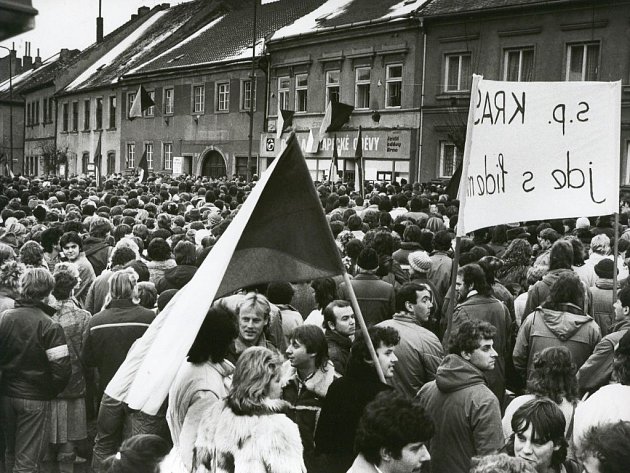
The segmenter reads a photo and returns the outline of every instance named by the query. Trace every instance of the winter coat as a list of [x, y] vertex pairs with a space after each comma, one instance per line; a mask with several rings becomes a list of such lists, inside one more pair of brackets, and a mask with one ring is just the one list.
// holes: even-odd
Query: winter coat
[[[550, 293], [551, 288], [561, 275], [573, 271], [572, 269], [558, 269], [550, 271], [544, 275], [542, 280], [530, 287], [528, 291], [528, 298], [523, 316], [526, 316], [533, 312], [537, 307], [544, 303]], [[585, 297], [583, 311], [592, 316], [592, 295], [588, 285], [584, 285]]]
[[91, 265], [83, 253], [81, 253], [77, 259], [73, 262], [78, 268], [80, 280], [79, 282], [79, 286], [75, 291], [74, 295], [76, 300], [81, 304], [82, 308], [85, 301], [90, 287], [96, 278], [95, 273]]
[[[361, 312], [368, 327], [376, 324], [391, 317], [395, 311], [395, 294], [394, 287], [390, 284], [380, 280], [377, 275], [364, 273], [359, 273], [351, 282], [353, 288], [357, 298]], [[341, 299], [350, 300], [345, 282], [340, 285], [339, 295]]]
[[268, 341], [264, 333], [263, 333], [256, 343], [253, 345], [247, 345], [238, 337], [231, 343], [228, 349], [228, 353], [226, 355], [226, 359], [235, 365], [237, 361], [240, 356], [245, 350], [251, 346], [261, 346], [270, 349], [275, 352], [278, 351], [272, 343]]
[[51, 318], [55, 309], [41, 302], [16, 301], [14, 309], [9, 309], [0, 314], [0, 394], [11, 397], [36, 400], [51, 400], [64, 390], [70, 378], [72, 371], [70, 356], [63, 328]]
[[105, 270], [94, 280], [87, 293], [83, 307], [84, 309], [89, 311], [93, 315], [103, 310], [106, 298], [109, 292], [109, 281], [113, 273], [123, 268], [121, 266], [117, 266], [110, 270]]
[[325, 332], [328, 346], [328, 355], [329, 359], [333, 364], [336, 372], [341, 375], [345, 375], [348, 361], [350, 356], [350, 352], [352, 344], [352, 340], [349, 338], [327, 328]]
[[113, 247], [104, 239], [88, 236], [83, 242], [83, 248], [86, 257], [93, 269], [96, 277], [98, 277], [106, 268], [108, 264], [110, 255], [113, 249]]
[[83, 343], [87, 334], [89, 322], [92, 316], [88, 311], [80, 309], [72, 299], [67, 300], [57, 301], [54, 305], [57, 311], [52, 317], [53, 321], [59, 323], [63, 328], [69, 351], [72, 369], [72, 374], [66, 388], [57, 397], [63, 399], [72, 399], [84, 397], [86, 390], [86, 384], [80, 356], [82, 351]]
[[444, 300], [450, 285], [451, 272], [452, 268], [452, 260], [445, 251], [435, 251], [430, 257], [432, 265], [428, 275], [429, 280], [431, 280], [439, 292], [441, 298]]
[[255, 412], [236, 412], [224, 401], [215, 402], [203, 415], [199, 428], [195, 445], [193, 471], [199, 472], [226, 473], [301, 473], [306, 472], [302, 456], [302, 446], [297, 425], [281, 412], [287, 407], [286, 401], [266, 399]]
[[594, 392], [599, 388], [609, 383], [612, 374], [612, 370], [614, 351], [622, 338], [630, 327], [630, 319], [626, 319], [614, 325], [611, 333], [604, 337], [595, 347], [592, 354], [580, 368], [577, 373], [578, 381], [581, 393], [588, 392]]
[[181, 289], [192, 279], [198, 268], [192, 265], [177, 265], [177, 266], [164, 270], [164, 276], [157, 281], [156, 286], [157, 292], [161, 293], [166, 290], [171, 289]]
[[464, 322], [468, 320], [478, 320], [488, 322], [496, 328], [496, 334], [493, 340], [493, 346], [498, 355], [493, 370], [485, 373], [490, 388], [502, 403], [505, 390], [505, 372], [506, 360], [509, 356], [509, 351], [511, 347], [512, 323], [508, 310], [502, 302], [492, 296], [484, 296], [473, 291], [465, 301], [457, 305], [453, 311], [452, 318], [444, 336], [443, 346], [448, 347], [451, 334]]
[[176, 263], [174, 259], [170, 259], [163, 261], [147, 261], [146, 263], [149, 270], [149, 281], [157, 285], [159, 280], [164, 277], [166, 270], [176, 267]]
[[15, 306], [15, 299], [10, 295], [3, 292], [0, 292], [0, 314], [6, 310], [9, 309], [13, 309]]
[[308, 465], [314, 451], [314, 437], [323, 401], [332, 382], [339, 377], [330, 361], [323, 367], [318, 369], [309, 377], [305, 380], [300, 380], [296, 369], [292, 367], [289, 360], [284, 362], [282, 369], [281, 382], [283, 393], [282, 398], [290, 404], [286, 415], [297, 424], [302, 442], [305, 459]]
[[613, 324], [614, 317], [613, 298], [613, 280], [609, 279], [595, 278], [595, 287], [591, 287], [591, 291], [593, 299], [593, 317], [600, 328], [602, 336], [608, 335]]
[[380, 473], [380, 470], [377, 470], [373, 464], [367, 461], [363, 455], [359, 454], [355, 459], [351, 467], [346, 473]]
[[213, 403], [223, 400], [228, 393], [231, 384], [234, 365], [225, 359], [224, 361], [219, 363], [208, 362], [196, 364], [185, 362], [181, 366], [169, 391], [168, 404], [166, 416], [174, 446], [185, 465], [189, 468], [192, 464], [193, 449], [202, 415]]
[[394, 347], [394, 352], [399, 361], [394, 365], [394, 374], [390, 384], [400, 393], [413, 398], [424, 384], [435, 379], [436, 370], [444, 357], [442, 346], [437, 336], [419, 324], [413, 315], [403, 312], [394, 314], [393, 319], [379, 323], [378, 327], [394, 327], [400, 335], [400, 343]]
[[155, 317], [155, 312], [135, 304], [130, 300], [112, 300], [107, 308], [93, 316], [88, 325], [89, 332], [84, 345], [82, 355], [83, 363], [89, 367], [97, 367], [99, 375], [101, 391], [105, 388], [124, 360], [132, 344], [143, 335]]
[[388, 385], [381, 383], [374, 367], [355, 357], [351, 357], [347, 367], [347, 372], [345, 376], [334, 381], [330, 386], [323, 403], [315, 435], [316, 452], [322, 454], [328, 464], [328, 468], [320, 470], [329, 473], [345, 473], [352, 463], [354, 458], [353, 450], [355, 433], [361, 416], [366, 405], [375, 398], [377, 394], [385, 390], [393, 390]]
[[[595, 265], [604, 258], [613, 259], [613, 255], [604, 255], [593, 252], [585, 262], [580, 273], [580, 277], [588, 288], [594, 286], [597, 278], [595, 271]], [[617, 261], [618, 277], [617, 276], [618, 281], [626, 279], [629, 274], [628, 269], [623, 259], [619, 257]]]
[[[275, 305], [279, 311], [279, 315], [282, 324], [283, 338], [285, 350], [290, 343], [290, 334], [295, 328], [303, 324], [303, 319], [300, 313], [295, 308], [288, 304], [279, 304]], [[272, 309], [273, 311], [274, 304], [272, 304]]]
[[408, 273], [409, 269], [409, 264], [408, 257], [410, 253], [423, 250], [423, 247], [419, 243], [415, 242], [402, 242], [400, 248], [392, 254], [392, 258], [399, 263], [402, 269]]
[[417, 398], [434, 419], [436, 430], [431, 442], [431, 473], [468, 473], [472, 457], [493, 454], [504, 445], [499, 401], [486, 385], [483, 373], [473, 365], [457, 355], [452, 354], [445, 357], [436, 374], [436, 380], [427, 384], [420, 390]]
[[573, 304], [562, 304], [559, 310], [540, 308], [526, 318], [521, 327], [518, 334], [513, 354], [513, 360], [515, 368], [522, 373], [527, 372], [528, 378], [533, 366], [533, 359], [535, 354], [548, 347], [557, 346], [566, 346], [571, 352], [573, 361], [578, 369], [582, 366], [591, 354], [601, 338], [599, 327], [590, 316], [584, 314], [581, 309]]

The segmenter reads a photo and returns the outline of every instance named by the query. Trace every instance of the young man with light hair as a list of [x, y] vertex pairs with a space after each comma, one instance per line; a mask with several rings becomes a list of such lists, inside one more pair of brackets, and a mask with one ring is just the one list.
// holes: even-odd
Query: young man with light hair
[[271, 307], [269, 302], [265, 296], [256, 292], [249, 292], [239, 301], [236, 311], [237, 311], [239, 334], [230, 347], [226, 359], [235, 364], [242, 353], [248, 348], [252, 346], [262, 346], [274, 350], [276, 349], [272, 343], [267, 340], [264, 331], [269, 322]]

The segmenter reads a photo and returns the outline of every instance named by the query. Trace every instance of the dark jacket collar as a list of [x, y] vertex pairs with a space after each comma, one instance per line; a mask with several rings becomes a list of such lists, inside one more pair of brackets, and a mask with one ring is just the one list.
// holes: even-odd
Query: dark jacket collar
[[14, 303], [16, 308], [22, 307], [26, 308], [29, 307], [33, 307], [37, 308], [41, 310], [49, 316], [53, 317], [52, 316], [56, 313], [56, 309], [45, 303], [40, 301], [32, 300], [19, 300]]
[[326, 339], [331, 341], [345, 348], [351, 348], [352, 342], [349, 337], [344, 336], [336, 332], [326, 328], [325, 335], [326, 333]]
[[139, 304], [135, 304], [132, 300], [128, 299], [118, 299], [116, 300], [111, 300], [107, 307], [108, 308], [126, 308], [134, 306], [136, 306]]

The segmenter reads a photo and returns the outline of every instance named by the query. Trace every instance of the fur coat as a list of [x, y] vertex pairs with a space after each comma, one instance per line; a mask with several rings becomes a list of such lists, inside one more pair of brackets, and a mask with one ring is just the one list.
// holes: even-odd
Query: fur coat
[[281, 412], [287, 408], [286, 401], [265, 399], [258, 408], [249, 412], [236, 413], [223, 401], [214, 403], [204, 415], [198, 430], [193, 459], [193, 473], [306, 473], [302, 454], [303, 452], [298, 426]]

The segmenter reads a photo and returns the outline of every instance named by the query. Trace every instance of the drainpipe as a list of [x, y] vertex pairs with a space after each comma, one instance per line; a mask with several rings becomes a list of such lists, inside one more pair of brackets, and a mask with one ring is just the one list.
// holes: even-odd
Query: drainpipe
[[421, 167], [423, 148], [423, 135], [424, 109], [426, 73], [426, 33], [422, 19], [420, 19], [420, 26], [422, 29], [423, 46], [422, 67], [421, 97], [420, 112], [420, 118], [418, 138], [418, 144], [417, 177], [417, 182], [421, 182]]

